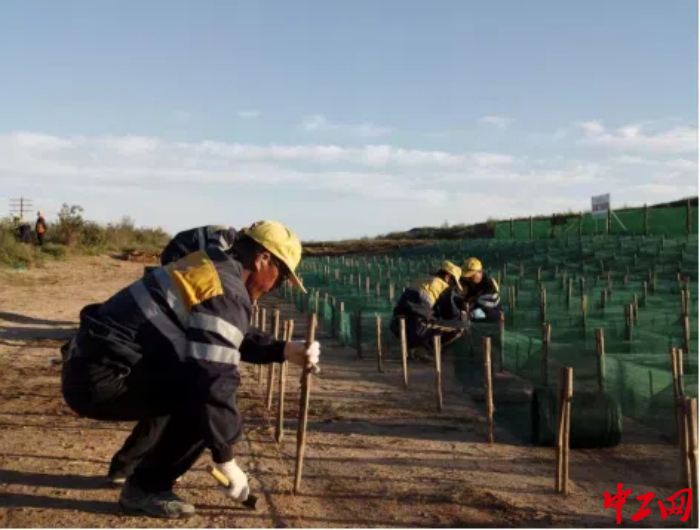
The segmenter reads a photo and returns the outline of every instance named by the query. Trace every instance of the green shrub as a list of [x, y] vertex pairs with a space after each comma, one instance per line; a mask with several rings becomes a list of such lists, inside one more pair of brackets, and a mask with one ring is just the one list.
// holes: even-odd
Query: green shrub
[[13, 267], [22, 264], [27, 267], [38, 264], [44, 258], [35, 246], [21, 243], [17, 240], [12, 231], [8, 231], [0, 228], [0, 263]]
[[39, 247], [44, 254], [47, 254], [55, 259], [62, 259], [66, 257], [69, 253], [67, 247], [63, 245], [52, 243], [46, 243], [43, 247]]
[[[28, 266], [39, 265], [44, 259], [62, 259], [74, 252], [89, 255], [98, 255], [108, 252], [122, 252], [137, 250], [153, 253], [161, 252], [172, 236], [159, 228], [137, 228], [132, 218], [124, 217], [120, 222], [103, 225], [83, 218], [83, 208], [78, 205], [63, 204], [55, 222], [48, 221], [44, 247], [19, 243], [16, 236], [16, 229], [11, 218], [0, 219], [0, 264], [14, 266], [21, 264]], [[33, 236], [35, 244], [37, 238]]]

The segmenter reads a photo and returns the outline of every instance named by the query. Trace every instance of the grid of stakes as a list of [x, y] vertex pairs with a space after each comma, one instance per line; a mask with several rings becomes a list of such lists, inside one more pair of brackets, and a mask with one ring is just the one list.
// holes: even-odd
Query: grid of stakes
[[[494, 443], [494, 402], [500, 396], [492, 378], [495, 372], [511, 372], [544, 387], [553, 386], [551, 374], [559, 372], [557, 410], [555, 492], [569, 494], [569, 449], [574, 388], [613, 394], [620, 402], [624, 413], [664, 433], [680, 447], [680, 480], [685, 487], [697, 488], [697, 331], [693, 300], [697, 300], [697, 237], [671, 239], [661, 238], [614, 237], [522, 243], [482, 240], [438, 245], [379, 256], [307, 259], [300, 272], [309, 293], [305, 296], [285, 285], [282, 295], [342, 343], [354, 346], [360, 358], [375, 357], [378, 372], [393, 375], [386, 362], [400, 360], [404, 389], [409, 390], [408, 352], [402, 318], [398, 339], [388, 330], [391, 311], [402, 289], [414, 278], [432, 273], [445, 258], [459, 263], [468, 255], [476, 255], [491, 265], [487, 271], [498, 281], [503, 298], [504, 316], [499, 323], [477, 324], [450, 350], [449, 363], [457, 373], [465, 372], [464, 385], [480, 384], [484, 389], [489, 443]], [[439, 338], [434, 339], [437, 410], [443, 410], [442, 375], [444, 357]], [[279, 369], [277, 443], [283, 439], [284, 397], [286, 363]], [[262, 330], [266, 329], [266, 309], [255, 307], [250, 324]], [[268, 367], [266, 407], [271, 408], [275, 367]], [[300, 483], [303, 448], [298, 447], [296, 483]], [[284, 321], [284, 339], [292, 337], [294, 320]], [[273, 335], [279, 336], [279, 310], [272, 314]], [[492, 363], [492, 338], [495, 346], [497, 362]], [[599, 288], [599, 302], [588, 298]], [[646, 382], [634, 377], [640, 373], [649, 375]], [[304, 436], [299, 428], [297, 445]]]
[[[410, 280], [433, 273], [446, 258], [460, 265], [468, 256], [477, 256], [499, 285], [505, 320], [493, 323], [473, 323], [470, 333], [445, 349], [441, 356], [441, 370], [452, 370], [465, 387], [484, 387], [488, 379], [483, 372], [482, 339], [488, 336], [492, 345], [491, 372], [509, 373], [541, 386], [557, 386], [556, 375], [563, 366], [573, 368], [578, 391], [604, 392], [619, 401], [623, 415], [634, 419], [676, 441], [678, 435], [674, 413], [675, 383], [668, 352], [674, 349], [682, 350], [681, 375], [684, 397], [697, 397], [697, 233], [686, 237], [646, 236], [584, 236], [531, 241], [486, 239], [447, 242], [389, 252], [381, 255], [305, 258], [300, 270], [308, 295], [284, 286], [282, 295], [304, 313], [317, 313], [319, 326], [340, 342], [355, 348], [359, 357], [376, 363], [378, 372], [402, 374], [404, 387], [409, 388], [409, 367], [400, 340], [389, 329], [393, 307]], [[524, 405], [499, 404], [495, 419], [527, 439], [531, 431]], [[507, 377], [492, 380], [495, 397], [508, 394]]]

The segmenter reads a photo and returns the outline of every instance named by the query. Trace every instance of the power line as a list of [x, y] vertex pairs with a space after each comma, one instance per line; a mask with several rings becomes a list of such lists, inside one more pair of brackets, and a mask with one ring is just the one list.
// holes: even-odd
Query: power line
[[10, 198], [10, 215], [19, 214], [20, 219], [24, 218], [25, 213], [32, 211], [34, 208], [32, 199], [22, 197], [18, 198]]

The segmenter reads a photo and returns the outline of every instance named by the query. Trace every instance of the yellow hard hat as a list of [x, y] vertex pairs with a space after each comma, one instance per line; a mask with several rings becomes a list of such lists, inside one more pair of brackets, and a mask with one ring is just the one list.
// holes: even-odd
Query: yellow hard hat
[[440, 270], [446, 272], [451, 275], [454, 279], [458, 290], [462, 290], [459, 283], [459, 279], [461, 274], [461, 270], [458, 266], [454, 264], [449, 261], [444, 261], [440, 267]]
[[468, 278], [473, 276], [477, 273], [483, 270], [482, 263], [476, 258], [467, 258], [462, 268], [462, 277]]
[[289, 271], [292, 283], [305, 293], [307, 292], [298, 277], [296, 276], [295, 271], [301, 260], [302, 251], [302, 247], [300, 242], [296, 235], [280, 222], [265, 220], [256, 222], [248, 228], [243, 229], [242, 232], [250, 237], [283, 262]]

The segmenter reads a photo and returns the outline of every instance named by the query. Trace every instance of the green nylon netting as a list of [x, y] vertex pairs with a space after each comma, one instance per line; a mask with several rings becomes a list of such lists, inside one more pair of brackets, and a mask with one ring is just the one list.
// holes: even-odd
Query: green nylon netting
[[[611, 224], [610, 233], [614, 235], [620, 234], [639, 235], [665, 235], [669, 237], [679, 237], [687, 235], [688, 221], [690, 221], [690, 234], [698, 234], [698, 214], [697, 207], [674, 207], [672, 208], [651, 208], [647, 210], [647, 221], [645, 230], [645, 218], [644, 209], [639, 209], [616, 212], [611, 217]], [[604, 234], [606, 229], [606, 215], [593, 215], [589, 213], [582, 216], [567, 219], [565, 224], [554, 227], [554, 235], [557, 237], [579, 235], [579, 228], [583, 235]], [[530, 220], [511, 221], [497, 222], [495, 229], [494, 237], [498, 239], [507, 239], [526, 240], [531, 238]], [[550, 219], [534, 219], [532, 223], [532, 237], [536, 239], [545, 239], [552, 236]]]
[[[460, 264], [469, 256], [477, 256], [500, 285], [506, 320], [502, 349], [498, 324], [476, 324], [470, 333], [444, 351], [444, 370], [451, 369], [467, 389], [482, 385], [480, 354], [482, 336], [492, 336], [493, 369], [499, 369], [501, 358], [504, 370], [539, 386], [546, 382], [542, 379], [542, 335], [543, 317], [540, 304], [542, 289], [546, 294], [545, 321], [552, 325], [546, 384], [557, 386], [560, 367], [574, 367], [575, 392], [599, 392], [595, 329], [603, 328], [605, 340], [605, 393], [619, 402], [623, 414], [672, 437], [675, 431], [669, 349], [685, 345], [681, 314], [681, 291], [687, 287], [676, 276], [688, 277], [690, 355], [684, 354], [684, 386], [686, 395], [697, 396], [697, 325], [698, 235], [688, 237], [642, 236], [590, 236], [528, 241], [494, 239], [445, 242], [375, 256], [305, 259], [299, 271], [310, 295], [286, 289], [284, 294], [302, 311], [317, 311], [321, 325], [345, 344], [360, 348], [365, 358], [376, 356], [377, 314], [380, 318], [384, 358], [399, 359], [400, 343], [388, 330], [392, 309], [407, 282], [435, 270], [445, 258]], [[497, 420], [530, 439], [529, 401], [504, 399], [499, 404], [499, 395], [507, 396], [513, 380], [495, 378]], [[636, 299], [637, 303], [636, 319], [628, 330], [625, 308]], [[582, 294], [587, 297], [585, 322], [582, 311]], [[515, 291], [515, 305], [511, 306], [510, 288]], [[394, 285], [394, 297], [390, 300], [390, 285]], [[603, 308], [603, 291], [607, 291]]]

